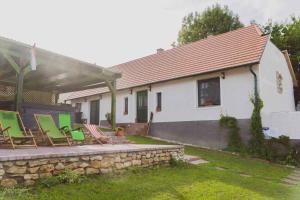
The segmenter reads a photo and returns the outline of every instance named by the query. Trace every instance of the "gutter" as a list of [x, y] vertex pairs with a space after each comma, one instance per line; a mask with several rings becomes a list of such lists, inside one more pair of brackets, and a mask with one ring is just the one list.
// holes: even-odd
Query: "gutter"
[[257, 74], [254, 72], [252, 67], [254, 66], [252, 65], [250, 65], [249, 69], [252, 74], [254, 78], [254, 94], [256, 98], [258, 95], [258, 90], [257, 81], [258, 83], [257, 78]]

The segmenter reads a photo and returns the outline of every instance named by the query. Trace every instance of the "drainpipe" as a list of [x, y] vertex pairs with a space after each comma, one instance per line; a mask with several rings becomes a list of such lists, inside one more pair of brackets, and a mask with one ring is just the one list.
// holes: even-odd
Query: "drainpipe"
[[254, 91], [255, 99], [258, 95], [258, 91], [257, 80], [257, 76], [255, 72], [254, 72], [252, 67], [254, 66], [252, 64], [249, 68], [249, 69], [252, 74], [254, 78]]

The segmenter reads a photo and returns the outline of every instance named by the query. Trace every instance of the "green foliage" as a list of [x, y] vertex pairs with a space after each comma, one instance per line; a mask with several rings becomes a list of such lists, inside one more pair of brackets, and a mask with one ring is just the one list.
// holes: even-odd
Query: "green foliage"
[[291, 18], [284, 23], [274, 23], [270, 21], [264, 26], [263, 27], [264, 32], [269, 33], [271, 33], [271, 40], [279, 49], [284, 50], [288, 50], [288, 51], [290, 55], [291, 61], [295, 70], [299, 75], [300, 59], [300, 47], [299, 49], [300, 41], [300, 18], [292, 16]]
[[232, 151], [238, 152], [240, 151], [242, 147], [242, 143], [241, 138], [239, 133], [239, 129], [238, 127], [236, 118], [229, 116], [227, 116], [221, 115], [220, 122], [221, 127], [225, 127], [229, 129], [228, 134], [229, 135], [228, 146], [227, 150]]
[[195, 12], [196, 13], [191, 13], [184, 17], [182, 23], [182, 27], [178, 35], [177, 43], [181, 45], [196, 41], [207, 37], [210, 35], [215, 35], [231, 31], [244, 26], [239, 20], [239, 16], [234, 14], [227, 6], [222, 7], [218, 4], [216, 4], [211, 7], [208, 7], [205, 11], [201, 13]]
[[78, 173], [69, 169], [67, 169], [62, 173], [57, 176], [59, 182], [62, 183], [72, 184], [73, 183], [81, 183], [83, 181], [83, 177]]
[[252, 135], [252, 137], [249, 143], [249, 152], [254, 155], [260, 157], [265, 158], [266, 155], [266, 151], [264, 141], [264, 136], [262, 124], [261, 115], [261, 110], [263, 107], [263, 102], [260, 98], [258, 94], [255, 95], [255, 96], [250, 99], [254, 107], [253, 110], [251, 118], [251, 126], [250, 131]]
[[177, 157], [179, 156], [172, 156], [174, 155], [171, 156], [170, 165], [172, 167], [188, 167], [189, 165], [184, 159]]
[[291, 144], [290, 139], [288, 136], [281, 135], [278, 139], [276, 138], [272, 138], [269, 140], [268, 140], [265, 142], [266, 146], [266, 158], [269, 160], [283, 164], [293, 165], [297, 165], [299, 161], [297, 161], [297, 150]]
[[5, 200], [19, 198], [27, 199], [26, 196], [28, 195], [29, 191], [29, 189], [25, 188], [4, 188], [0, 190], [0, 200]]
[[66, 169], [61, 173], [56, 176], [41, 178], [43, 179], [39, 179], [39, 185], [43, 187], [47, 187], [49, 188], [59, 184], [64, 184], [81, 183], [84, 179], [85, 177], [82, 176], [76, 172], [69, 169]]
[[111, 126], [112, 124], [111, 113], [106, 113], [105, 116], [107, 121]]
[[51, 177], [48, 177], [42, 178], [38, 180], [38, 184], [36, 185], [40, 185], [38, 186], [49, 188], [59, 184], [60, 183], [57, 177], [55, 176]]

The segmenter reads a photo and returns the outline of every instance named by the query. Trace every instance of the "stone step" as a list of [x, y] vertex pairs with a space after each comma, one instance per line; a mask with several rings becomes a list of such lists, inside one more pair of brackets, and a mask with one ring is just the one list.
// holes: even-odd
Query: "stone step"
[[292, 174], [287, 177], [285, 178], [290, 179], [297, 181], [299, 181], [300, 183], [300, 177], [298, 176], [296, 176]]
[[300, 171], [296, 171], [296, 169], [293, 173], [293, 174], [298, 175], [300, 176]]
[[296, 185], [300, 182], [298, 180], [294, 180], [286, 178], [281, 181], [285, 184], [292, 185]]
[[184, 160], [185, 160], [189, 163], [195, 165], [204, 164], [209, 162], [200, 158], [200, 157], [188, 155], [184, 155]]

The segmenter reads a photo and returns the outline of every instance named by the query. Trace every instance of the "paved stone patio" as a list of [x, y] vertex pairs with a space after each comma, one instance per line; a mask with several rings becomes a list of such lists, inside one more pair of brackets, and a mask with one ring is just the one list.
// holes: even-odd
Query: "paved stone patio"
[[119, 144], [117, 145], [106, 144], [102, 145], [92, 145], [74, 146], [52, 147], [38, 147], [37, 149], [33, 148], [19, 149], [0, 149], [0, 161], [10, 161], [14, 160], [33, 159], [47, 158], [62, 157], [66, 157], [86, 155], [107, 154], [115, 153], [130, 152], [135, 152], [151, 150], [166, 150], [164, 149], [170, 150], [175, 149], [182, 146], [178, 145], [152, 145], [130, 144]]

